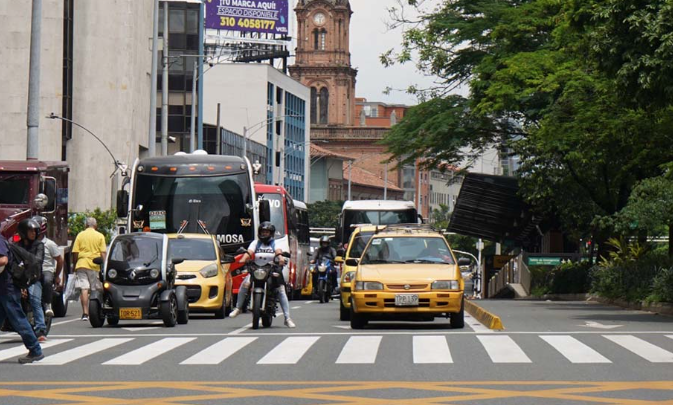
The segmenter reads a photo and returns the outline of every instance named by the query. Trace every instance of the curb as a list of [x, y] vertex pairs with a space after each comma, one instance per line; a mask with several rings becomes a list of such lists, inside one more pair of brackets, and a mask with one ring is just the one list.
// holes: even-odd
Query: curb
[[619, 299], [609, 299], [597, 296], [590, 296], [587, 300], [598, 302], [604, 304], [617, 306], [626, 309], [644, 311], [666, 316], [673, 316], [673, 304], [663, 303], [658, 303], [648, 304], [641, 302], [629, 302]]
[[470, 315], [476, 319], [481, 323], [490, 329], [495, 329], [500, 330], [505, 329], [499, 316], [493, 314], [487, 311], [473, 302], [474, 301], [466, 300], [464, 302], [464, 308]]

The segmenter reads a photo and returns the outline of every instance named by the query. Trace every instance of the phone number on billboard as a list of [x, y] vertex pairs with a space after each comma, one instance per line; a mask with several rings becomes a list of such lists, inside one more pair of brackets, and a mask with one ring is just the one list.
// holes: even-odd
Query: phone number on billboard
[[276, 21], [258, 19], [242, 18], [238, 19], [234, 17], [220, 17], [220, 25], [223, 27], [239, 27], [244, 28], [255, 29], [274, 30], [276, 23]]

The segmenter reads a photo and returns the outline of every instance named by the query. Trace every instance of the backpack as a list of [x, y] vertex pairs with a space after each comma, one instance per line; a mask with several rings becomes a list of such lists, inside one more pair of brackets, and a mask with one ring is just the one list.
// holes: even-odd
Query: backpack
[[11, 255], [10, 254], [11, 259], [6, 268], [12, 277], [13, 284], [17, 287], [23, 289], [27, 288], [36, 282], [41, 278], [42, 268], [41, 263], [37, 260], [36, 256], [29, 252], [25, 249], [15, 244], [9, 244]]

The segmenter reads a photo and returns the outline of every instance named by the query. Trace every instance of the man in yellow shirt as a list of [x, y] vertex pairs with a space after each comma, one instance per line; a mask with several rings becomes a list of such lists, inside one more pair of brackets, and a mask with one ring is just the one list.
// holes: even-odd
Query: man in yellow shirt
[[93, 263], [93, 259], [100, 257], [105, 261], [106, 249], [106, 244], [104, 235], [96, 230], [97, 226], [96, 218], [90, 217], [86, 219], [87, 230], [78, 233], [72, 250], [73, 254], [73, 262], [75, 262], [76, 288], [80, 290], [80, 296], [83, 312], [81, 320], [88, 321], [89, 309], [89, 291], [100, 284], [99, 278], [100, 266]]

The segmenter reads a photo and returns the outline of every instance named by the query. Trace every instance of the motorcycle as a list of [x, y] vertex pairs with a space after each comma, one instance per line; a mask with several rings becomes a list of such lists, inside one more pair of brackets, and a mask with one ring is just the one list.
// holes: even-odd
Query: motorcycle
[[[250, 302], [253, 319], [252, 325], [253, 329], [259, 329], [260, 318], [263, 327], [271, 327], [273, 319], [276, 315], [278, 300], [276, 289], [281, 285], [279, 280], [282, 280], [282, 267], [277, 264], [278, 257], [275, 262], [260, 266], [251, 261], [248, 265], [248, 270], [251, 275], [251, 288], [252, 296]], [[289, 258], [289, 253], [282, 253], [283, 256]]]
[[316, 293], [320, 299], [320, 303], [328, 303], [332, 297], [333, 286], [332, 275], [336, 270], [333, 261], [327, 258], [323, 258], [320, 264], [314, 266], [312, 270], [313, 272], [318, 271], [318, 276], [316, 289]]
[[[21, 305], [24, 312], [31, 326], [35, 332], [37, 332], [35, 329], [35, 319], [32, 307], [29, 300], [28, 290], [23, 289], [25, 290], [21, 290]], [[52, 323], [52, 316], [48, 316], [48, 315], [44, 313], [45, 327], [46, 325], [45, 336], [49, 334]], [[8, 319], [6, 319], [0, 330], [4, 332], [15, 332]], [[43, 303], [43, 311], [46, 310], [46, 306]]]

